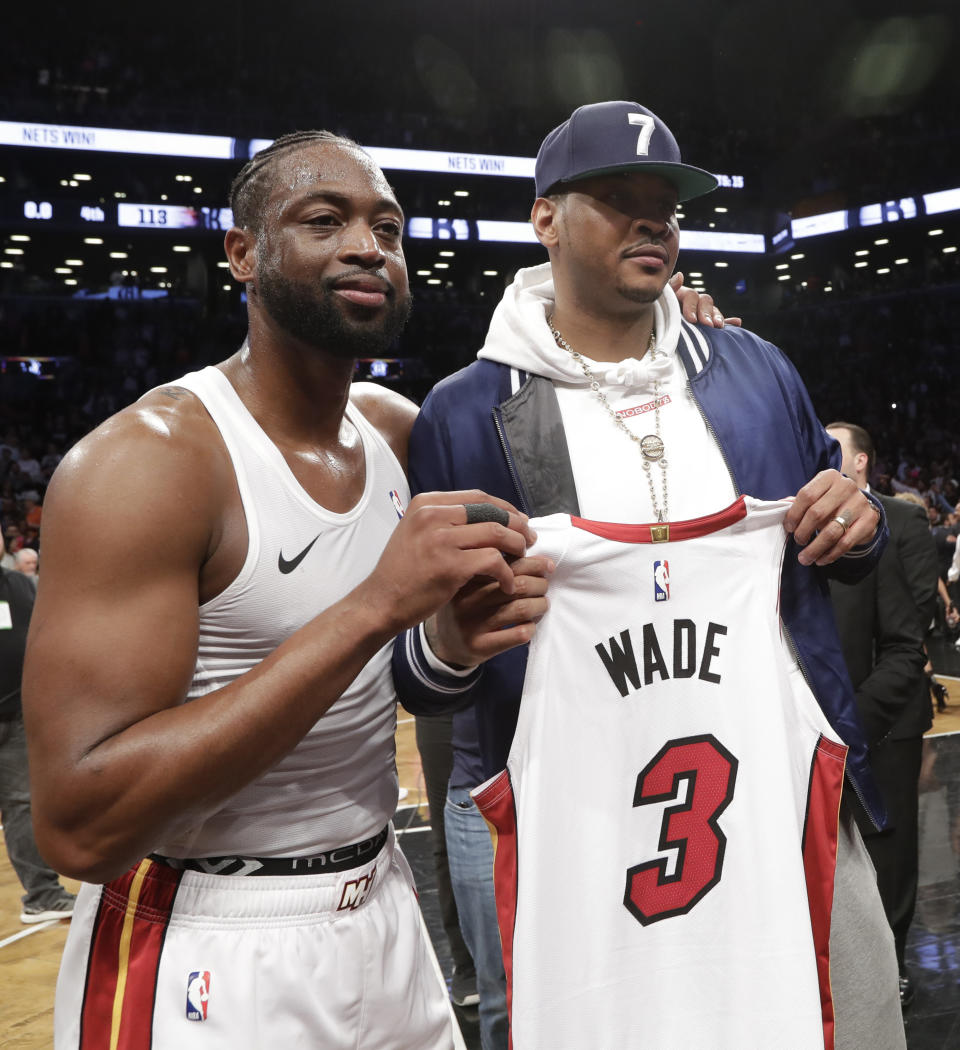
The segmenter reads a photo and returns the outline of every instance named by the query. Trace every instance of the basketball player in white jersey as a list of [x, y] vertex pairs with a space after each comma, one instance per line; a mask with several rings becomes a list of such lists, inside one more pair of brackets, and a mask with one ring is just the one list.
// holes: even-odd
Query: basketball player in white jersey
[[382, 354], [405, 322], [410, 297], [401, 245], [403, 213], [381, 172], [359, 146], [324, 132], [286, 136], [246, 165], [231, 190], [235, 224], [224, 240], [231, 271], [248, 293], [249, 333], [234, 357], [145, 396], [84, 439], [62, 462], [49, 488], [44, 517], [44, 584], [37, 602], [24, 682], [38, 844], [58, 870], [84, 881], [57, 985], [56, 1048], [258, 1048], [286, 1045], [446, 1050], [454, 1044], [448, 1005], [424, 936], [412, 882], [389, 825], [398, 799], [394, 749], [395, 704], [386, 646], [399, 631], [425, 618], [478, 573], [512, 590], [514, 577], [502, 555], [521, 556], [531, 536], [522, 515], [469, 525], [463, 504], [487, 498], [475, 492], [409, 498], [403, 467], [414, 406], [381, 388], [350, 388], [356, 356]]

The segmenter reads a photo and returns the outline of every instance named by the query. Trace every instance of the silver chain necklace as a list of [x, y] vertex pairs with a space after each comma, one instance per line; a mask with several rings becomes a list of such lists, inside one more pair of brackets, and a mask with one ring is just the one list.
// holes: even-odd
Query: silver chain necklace
[[[552, 313], [547, 319], [550, 330], [557, 344], [569, 354], [582, 370], [594, 394], [613, 422], [638, 448], [643, 460], [642, 464], [648, 483], [652, 507], [657, 521], [662, 523], [669, 521], [667, 473], [668, 462], [665, 456], [665, 447], [661, 434], [661, 414], [660, 410], [661, 390], [659, 378], [654, 377], [654, 409], [655, 433], [637, 437], [609, 404], [597, 378], [586, 363], [582, 355], [571, 346], [554, 326]], [[652, 463], [658, 463], [661, 472], [662, 508], [658, 503], [651, 467]], [[648, 352], [655, 358], [658, 352], [655, 348], [655, 333], [651, 331]], [[660, 531], [663, 535], [653, 535], [654, 541], [663, 541], [669, 538], [668, 526], [664, 526]]]

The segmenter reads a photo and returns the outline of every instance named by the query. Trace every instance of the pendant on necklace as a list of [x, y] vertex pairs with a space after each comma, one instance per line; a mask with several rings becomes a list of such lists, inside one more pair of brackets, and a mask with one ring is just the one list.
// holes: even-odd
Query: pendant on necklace
[[664, 444], [660, 437], [656, 435], [646, 435], [640, 439], [640, 449], [644, 458], [649, 461], [657, 461], [663, 458], [665, 450]]

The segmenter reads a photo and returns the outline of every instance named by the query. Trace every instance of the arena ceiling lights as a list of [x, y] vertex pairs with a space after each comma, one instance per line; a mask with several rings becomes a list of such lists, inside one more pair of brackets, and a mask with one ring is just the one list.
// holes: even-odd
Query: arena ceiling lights
[[[274, 140], [0, 121], [0, 146], [24, 147], [244, 161]], [[797, 219], [771, 239], [774, 254], [784, 251], [796, 240], [960, 210], [960, 187], [927, 194]], [[535, 158], [364, 146], [383, 169], [444, 174], [533, 178]], [[503, 243], [532, 243], [536, 240], [528, 223], [480, 220], [415, 217], [409, 221], [408, 236], [419, 239], [464, 240]], [[229, 209], [168, 209], [163, 222], [153, 222], [150, 214], [161, 209], [161, 205], [129, 205], [118, 219], [121, 226], [196, 226], [222, 230], [230, 220]], [[761, 254], [768, 250], [763, 234], [682, 230], [681, 245], [685, 250]], [[743, 188], [743, 176], [718, 175], [721, 187]], [[82, 219], [103, 221], [106, 216], [86, 214]], [[168, 221], [176, 210], [177, 221]]]

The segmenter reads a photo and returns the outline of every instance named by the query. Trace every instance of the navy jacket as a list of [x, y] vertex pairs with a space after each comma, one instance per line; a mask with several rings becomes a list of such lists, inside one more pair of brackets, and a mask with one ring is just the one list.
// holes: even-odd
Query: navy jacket
[[[409, 472], [412, 493], [475, 487], [509, 500], [532, 517], [557, 512], [580, 513], [559, 408], [550, 380], [481, 359], [438, 384], [428, 396], [410, 437]], [[696, 402], [722, 452], [737, 493], [772, 501], [792, 496], [819, 471], [840, 465], [840, 446], [823, 430], [795, 368], [775, 346], [740, 328], [712, 329], [684, 322], [678, 348]], [[794, 541], [788, 541], [781, 584], [781, 613], [790, 643], [806, 679], [832, 727], [849, 747], [847, 770], [850, 783], [876, 825], [883, 823], [883, 806], [867, 766], [867, 748], [836, 631], [829, 595], [828, 576], [849, 583], [862, 578], [876, 563], [888, 537], [883, 517], [875, 539], [825, 569], [800, 566]], [[494, 657], [466, 680], [433, 672], [425, 663], [415, 628], [397, 639], [392, 662], [399, 699], [415, 715], [475, 704], [484, 777], [504, 768], [517, 721], [526, 661], [525, 647]]]

